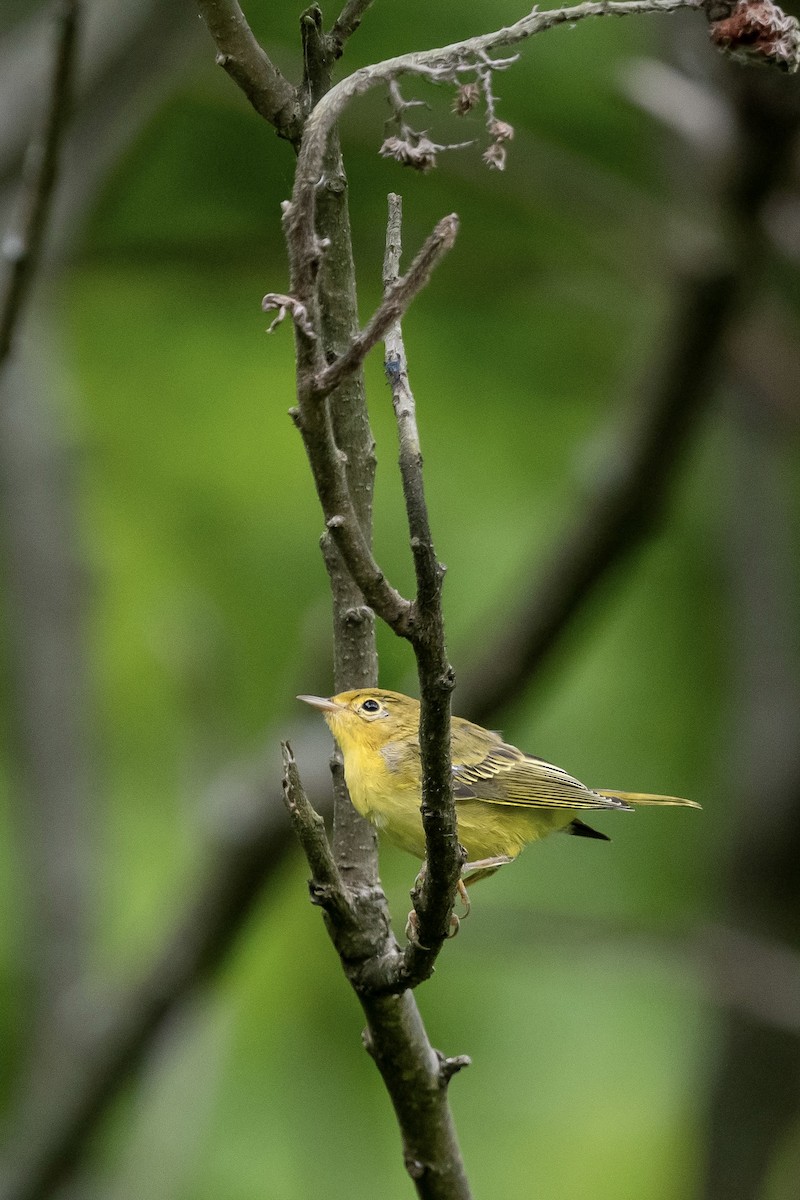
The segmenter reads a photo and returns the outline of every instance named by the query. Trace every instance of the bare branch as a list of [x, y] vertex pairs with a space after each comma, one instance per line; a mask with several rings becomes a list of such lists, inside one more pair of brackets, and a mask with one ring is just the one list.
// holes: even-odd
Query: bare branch
[[328, 42], [332, 56], [337, 59], [342, 55], [346, 41], [357, 31], [366, 12], [372, 6], [373, 0], [348, 0], [335, 22], [328, 36]]
[[337, 927], [349, 928], [358, 920], [343, 883], [326, 836], [323, 818], [318, 814], [309, 801], [303, 788], [296, 762], [290, 746], [287, 742], [281, 742], [283, 764], [283, 797], [296, 835], [312, 871], [312, 879], [309, 886], [312, 902], [324, 908]]
[[401, 637], [410, 637], [414, 614], [412, 603], [401, 595], [389, 582], [374, 558], [351, 497], [346, 472], [346, 462], [335, 441], [330, 413], [325, 403], [319, 404], [302, 397], [300, 406], [290, 412], [302, 435], [326, 521], [326, 530], [343, 558], [366, 603]]
[[237, 0], [197, 0], [199, 11], [218, 49], [216, 61], [228, 74], [244, 93], [254, 109], [274, 127], [280, 136], [297, 146], [302, 134], [303, 112], [298, 92], [273, 63], [255, 37]]
[[347, 351], [331, 364], [313, 381], [312, 388], [317, 399], [326, 396], [340, 384], [344, 378], [359, 367], [369, 352], [402, 317], [421, 290], [427, 285], [434, 269], [454, 244], [458, 229], [458, 217], [453, 213], [440, 220], [422, 247], [405, 276], [395, 279], [387, 288], [383, 300], [362, 332], [355, 337]]
[[60, 151], [70, 111], [81, 7], [78, 0], [61, 0], [56, 10], [56, 42], [47, 108], [41, 135], [31, 142], [26, 158], [18, 219], [2, 240], [2, 255], [8, 264], [8, 271], [0, 295], [0, 367], [5, 362], [12, 348], [14, 335], [40, 258], [47, 219], [57, 174]]
[[[422, 777], [422, 820], [425, 831], [427, 868], [414, 898], [418, 921], [417, 935], [406, 949], [404, 966], [410, 986], [429, 976], [444, 939], [449, 935], [452, 907], [463, 861], [453, 800], [450, 746], [450, 696], [455, 680], [447, 657], [441, 603], [441, 591], [444, 571], [435, 554], [424, 491], [421, 454], [414, 399], [409, 380], [399, 312], [386, 331], [385, 362], [398, 429], [400, 467], [417, 583], [416, 614], [412, 642], [417, 660], [421, 706], [419, 733]], [[397, 291], [402, 242], [402, 202], [399, 196], [390, 193], [383, 278], [386, 299], [380, 309], [392, 310]], [[404, 279], [413, 276], [421, 254]]]

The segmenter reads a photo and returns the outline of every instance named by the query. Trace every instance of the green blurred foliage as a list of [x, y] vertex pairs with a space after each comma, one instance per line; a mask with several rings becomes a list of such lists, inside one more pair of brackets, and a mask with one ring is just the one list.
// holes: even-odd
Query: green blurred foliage
[[[329, 688], [326, 583], [317, 545], [321, 522], [301, 444], [285, 412], [293, 401], [290, 329], [265, 337], [260, 295], [287, 286], [278, 207], [291, 191], [293, 159], [214, 67], [211, 48], [111, 172], [60, 285], [61, 339], [76, 408], [67, 416], [80, 457], [80, 528], [89, 573], [97, 971], [124, 980], [158, 943], [201, 857], [204, 790], [226, 764], [295, 721], [294, 692]], [[688, 927], [715, 912], [717, 845], [725, 836], [725, 730], [730, 659], [718, 535], [718, 497], [725, 487], [725, 432], [712, 424], [683, 473], [669, 520], [631, 567], [601, 588], [534, 692], [509, 709], [506, 735], [594, 784], [693, 795], [704, 812], [647, 812], [605, 821], [612, 845], [553, 838], [476, 892], [473, 915], [419, 996], [435, 1044], [475, 1061], [450, 1090], [476, 1194], [503, 1198], [685, 1200], [694, 1193], [706, 1072], [714, 1050], [715, 1016], [693, 976], [652, 949], [567, 940], [565, 949], [535, 937], [547, 913], [666, 929]], [[653, 51], [663, 30], [653, 19], [564, 27], [521, 49], [521, 62], [496, 79], [501, 115], [517, 127], [505, 175], [485, 171], [478, 148], [443, 156], [438, 172], [420, 179], [377, 157], [386, 111], [382, 96], [359, 101], [344, 125], [363, 316], [378, 297], [386, 191], [404, 193], [408, 254], [442, 213], [456, 209], [463, 220], [459, 244], [405, 322], [437, 547], [449, 570], [445, 592], [450, 645], [457, 672], [502, 619], [525, 563], [548, 551], [632, 404], [637, 381], [656, 348], [670, 280], [651, 265], [663, 255], [671, 200], [663, 180], [663, 143], [648, 119], [622, 99], [618, 75], [626, 60]], [[97, 1153], [104, 1194], [207, 1200], [402, 1197], [409, 1195], [391, 1110], [359, 1041], [360, 1019], [294, 862], [272, 887], [220, 978], [155, 1054], [142, 1081], [121, 1103]], [[375, 5], [348, 51], [348, 67], [513, 20], [508, 3], [409, 3]], [[400, 587], [411, 587], [390, 407], [377, 356], [367, 367], [371, 409], [378, 442], [377, 555]], [[296, 78], [296, 5], [250, 7], [253, 24]], [[480, 119], [450, 117], [447, 89], [422, 88], [437, 141], [481, 135]], [[401, 929], [415, 864], [389, 849], [382, 862], [392, 905]], [[412, 665], [408, 648], [381, 633], [383, 684], [409, 689]], [[25, 947], [2, 943], [12, 984]], [[19, 884], [1, 838], [3, 876]]]

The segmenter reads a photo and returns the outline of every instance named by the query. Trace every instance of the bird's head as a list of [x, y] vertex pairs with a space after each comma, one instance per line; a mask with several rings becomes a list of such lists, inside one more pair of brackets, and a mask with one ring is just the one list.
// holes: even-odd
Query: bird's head
[[407, 736], [416, 736], [419, 725], [420, 706], [418, 701], [399, 693], [377, 689], [361, 689], [341, 693], [329, 699], [301, 694], [298, 698], [321, 711], [335, 738], [345, 752], [351, 746], [371, 746], [377, 749], [388, 742]]

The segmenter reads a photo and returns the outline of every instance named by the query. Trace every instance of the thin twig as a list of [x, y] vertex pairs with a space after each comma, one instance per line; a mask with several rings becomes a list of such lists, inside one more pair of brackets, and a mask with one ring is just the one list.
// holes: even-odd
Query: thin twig
[[299, 144], [302, 133], [303, 112], [298, 91], [282, 74], [256, 39], [237, 0], [197, 0], [198, 9], [218, 49], [216, 61], [242, 90], [256, 111], [274, 126], [279, 135], [295, 145]]
[[[336, 130], [329, 139], [324, 162], [324, 175], [317, 198], [317, 222], [320, 242], [326, 249], [319, 262], [318, 307], [314, 320], [322, 365], [345, 352], [359, 328], [346, 177]], [[339, 483], [345, 502], [351, 506], [367, 551], [371, 548], [373, 496], [376, 465], [375, 446], [367, 409], [363, 373], [357, 369], [330, 397], [319, 416], [322, 435], [327, 438], [329, 430], [338, 451]], [[378, 669], [374, 614], [347, 568], [329, 529], [320, 540], [332, 596], [334, 691], [377, 685]], [[373, 914], [378, 924], [389, 925], [385, 902], [374, 899], [379, 876], [376, 831], [352, 806], [346, 788], [341, 754], [336, 750], [332, 764], [334, 795], [333, 848], [335, 859], [349, 887], [372, 896]], [[307, 103], [312, 103], [330, 88], [333, 57], [328, 48], [320, 8], [314, 4], [300, 16], [304, 58], [304, 91]]]
[[354, 338], [346, 352], [327, 367], [313, 382], [313, 393], [317, 399], [325, 397], [341, 383], [344, 378], [358, 368], [371, 350], [384, 336], [389, 329], [400, 320], [420, 291], [427, 285], [434, 269], [454, 244], [458, 228], [458, 217], [453, 213], [440, 220], [423, 245], [405, 276], [395, 279], [385, 292], [383, 300], [363, 330]]
[[310, 890], [312, 902], [324, 908], [336, 926], [349, 929], [357, 919], [332, 853], [325, 831], [324, 820], [310, 803], [303, 788], [295, 759], [289, 743], [281, 742], [283, 765], [283, 797], [295, 833], [312, 871]]
[[358, 29], [365, 13], [371, 6], [374, 0], [348, 0], [334, 23], [327, 38], [332, 56], [337, 59], [342, 55], [346, 42]]
[[47, 108], [41, 134], [30, 143], [24, 168], [24, 181], [19, 203], [19, 216], [3, 239], [2, 256], [9, 265], [0, 296], [0, 368], [11, 352], [15, 331], [21, 316], [41, 254], [45, 230], [57, 176], [61, 148], [71, 108], [73, 80], [77, 55], [78, 31], [81, 9], [80, 0], [60, 0], [56, 13], [56, 40]]
[[326, 405], [317, 403], [304, 394], [297, 409], [291, 411], [303, 439], [326, 522], [326, 529], [342, 556], [365, 601], [400, 636], [410, 638], [414, 606], [393, 587], [374, 558], [365, 533], [361, 526], [351, 495], [344, 457], [335, 440], [331, 416]]
[[[441, 591], [444, 572], [433, 547], [422, 472], [422, 460], [413, 392], [410, 387], [399, 312], [386, 331], [385, 362], [398, 429], [399, 460], [417, 583], [416, 614], [412, 642], [417, 661], [421, 705], [419, 739], [422, 780], [422, 820], [425, 831], [427, 868], [414, 898], [418, 921], [417, 935], [406, 948], [404, 966], [410, 987], [429, 976], [441, 946], [449, 933], [453, 903], [463, 861], [453, 800], [450, 746], [450, 697], [455, 677], [447, 657], [441, 603]], [[402, 199], [390, 193], [383, 278], [386, 299], [381, 307], [389, 309], [397, 292], [402, 242]], [[418, 256], [405, 278], [411, 278], [422, 256]]]

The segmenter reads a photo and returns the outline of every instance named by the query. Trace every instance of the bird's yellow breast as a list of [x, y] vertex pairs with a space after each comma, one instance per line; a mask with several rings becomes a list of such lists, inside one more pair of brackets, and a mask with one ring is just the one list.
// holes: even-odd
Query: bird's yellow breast
[[[420, 787], [403, 756], [395, 750], [391, 741], [379, 748], [362, 741], [338, 735], [344, 759], [345, 778], [353, 806], [394, 844], [421, 859], [425, 858], [426, 850], [420, 809], [421, 795]], [[515, 858], [526, 844], [568, 825], [576, 814], [572, 809], [538, 809], [487, 803], [477, 800], [456, 800], [459, 842], [466, 848], [468, 862], [499, 856]]]
[[408, 773], [389, 765], [391, 758], [378, 749], [362, 743], [346, 742], [342, 746], [346, 781], [352, 802], [357, 811], [401, 848], [421, 858], [425, 858], [425, 843], [420, 811], [421, 797], [419, 788]]

